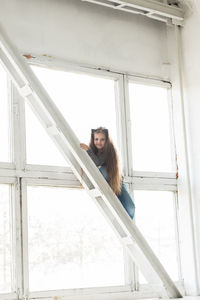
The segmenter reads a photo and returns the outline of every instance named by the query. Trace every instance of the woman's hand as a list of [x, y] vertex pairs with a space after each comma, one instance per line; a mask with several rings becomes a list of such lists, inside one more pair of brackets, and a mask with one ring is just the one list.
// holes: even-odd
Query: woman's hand
[[80, 146], [82, 149], [87, 151], [89, 148], [86, 144], [82, 143], [80, 143]]

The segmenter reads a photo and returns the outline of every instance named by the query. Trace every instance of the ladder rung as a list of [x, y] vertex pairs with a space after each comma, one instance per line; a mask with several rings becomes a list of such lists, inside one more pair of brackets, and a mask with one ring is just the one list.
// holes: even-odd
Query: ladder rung
[[95, 188], [94, 189], [90, 189], [89, 192], [92, 197], [96, 198], [97, 197], [101, 197], [102, 195], [100, 191], [98, 190], [100, 189]]
[[56, 127], [58, 126], [53, 125], [46, 128], [46, 129], [49, 134], [53, 136], [59, 135], [60, 133], [58, 128]]
[[21, 88], [20, 87], [19, 91], [22, 96], [22, 97], [26, 97], [32, 94], [33, 92], [30, 86], [30, 85], [27, 84], [25, 85]]
[[122, 243], [125, 245], [132, 245], [133, 243], [133, 241], [131, 237], [129, 236], [125, 236], [127, 237], [122, 237]]

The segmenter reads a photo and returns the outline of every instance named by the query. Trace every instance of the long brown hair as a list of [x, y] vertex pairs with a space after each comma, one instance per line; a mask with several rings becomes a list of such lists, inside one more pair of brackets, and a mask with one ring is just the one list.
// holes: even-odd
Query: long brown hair
[[91, 138], [89, 146], [96, 155], [98, 153], [98, 149], [96, 147], [94, 143], [94, 134], [97, 133], [102, 133], [104, 134], [106, 138], [106, 142], [102, 152], [105, 156], [105, 163], [109, 178], [109, 184], [115, 194], [120, 194], [121, 190], [122, 175], [121, 174], [120, 168], [119, 157], [117, 153], [117, 151], [112, 141], [109, 136], [108, 131], [106, 128], [102, 127], [98, 127], [97, 129], [93, 129], [91, 133]]

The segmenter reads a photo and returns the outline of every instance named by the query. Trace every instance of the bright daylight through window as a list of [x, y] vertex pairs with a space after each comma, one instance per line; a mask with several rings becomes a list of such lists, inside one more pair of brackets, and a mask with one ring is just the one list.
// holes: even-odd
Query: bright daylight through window
[[123, 249], [117, 238], [92, 200], [84, 190], [35, 186], [35, 187], [28, 186], [28, 188], [29, 250], [29, 264], [30, 288], [32, 291], [39, 290], [45, 290], [75, 288], [106, 286], [123, 285], [124, 281]]
[[[29, 241], [29, 259], [30, 287], [32, 291], [42, 290], [115, 285], [123, 285], [124, 281], [122, 248], [118, 243], [96, 207], [92, 203], [84, 191], [64, 188], [36, 187], [28, 187]], [[51, 70], [38, 67], [32, 68], [80, 140], [88, 144], [91, 129], [101, 125], [106, 126], [117, 144], [114, 84], [113, 80], [81, 74]], [[166, 172], [172, 172], [174, 167], [172, 128], [171, 123], [169, 101], [166, 88], [137, 84], [129, 82], [130, 112], [132, 123], [132, 141], [133, 169], [139, 171]], [[136, 203], [136, 223], [174, 280], [178, 280], [177, 244], [176, 233], [176, 223], [174, 201], [174, 193], [169, 191], [135, 191], [134, 195]], [[26, 107], [27, 161], [32, 164], [67, 165], [27, 105]], [[39, 248], [34, 241], [39, 238]], [[140, 282], [146, 282], [141, 275]]]
[[169, 101], [166, 88], [145, 85], [133, 83], [129, 83], [130, 107], [131, 111], [132, 137], [133, 144], [132, 148], [133, 154], [133, 169], [139, 171], [166, 172], [176, 171], [174, 169], [173, 143], [171, 123], [170, 116]]
[[[25, 104], [26, 157], [19, 157], [29, 165], [28, 174], [26, 168], [20, 171], [20, 179], [18, 186], [20, 195], [18, 199], [22, 214], [17, 221], [18, 231], [22, 230], [23, 246], [18, 240], [18, 250], [22, 246], [24, 252], [15, 257], [20, 260], [16, 263], [12, 261], [11, 224], [9, 185], [0, 184], [0, 238], [1, 242], [0, 253], [0, 266], [3, 271], [0, 275], [0, 292], [11, 292], [13, 287], [12, 272], [16, 266], [22, 269], [22, 263], [28, 275], [28, 285], [31, 292], [59, 290], [96, 287], [108, 287], [129, 289], [133, 282], [147, 283], [141, 274], [138, 279], [134, 268], [130, 267], [130, 261], [125, 254], [124, 249], [111, 228], [98, 208], [83, 188], [72, 188], [71, 181], [64, 176], [63, 169], [54, 166], [69, 166], [26, 102]], [[117, 145], [121, 127], [128, 128], [129, 121], [126, 117], [119, 120], [119, 111], [116, 115], [116, 101], [123, 99], [116, 99], [115, 87], [118, 77], [104, 78], [96, 75], [59, 71], [33, 66], [33, 70], [72, 129], [82, 143], [89, 144], [91, 129], [100, 126], [107, 127], [116, 147]], [[145, 171], [155, 172], [175, 172], [175, 161], [172, 124], [166, 88], [145, 85], [128, 82], [130, 101], [131, 135], [132, 144], [128, 142], [132, 148], [123, 159], [133, 161], [133, 170], [145, 174]], [[163, 191], [156, 190], [156, 185], [138, 189], [134, 185], [136, 180], [135, 175], [128, 178], [134, 190], [134, 199], [136, 206], [135, 222], [173, 280], [178, 280], [180, 276], [178, 261], [178, 242], [176, 210], [176, 202], [174, 190]], [[0, 161], [9, 163], [9, 109], [7, 93], [7, 77], [4, 70], [0, 67], [0, 88], [2, 146], [0, 150]], [[23, 123], [23, 108], [18, 115], [19, 122]], [[16, 136], [23, 141], [23, 131]], [[20, 98], [14, 92], [15, 104]], [[21, 155], [21, 151], [15, 151], [16, 155]], [[16, 125], [14, 133], [20, 130]], [[49, 170], [46, 165], [55, 167]], [[27, 202], [27, 215], [24, 209]], [[68, 172], [69, 178], [74, 175]], [[125, 90], [125, 85], [119, 95]]]
[[[145, 177], [145, 171], [154, 172], [153, 176], [158, 172], [175, 172], [175, 152], [173, 138], [173, 130], [169, 95], [167, 87], [160, 87], [129, 82], [130, 111], [132, 140], [132, 148], [133, 170], [138, 171]], [[176, 207], [175, 202], [176, 200], [174, 191], [156, 191], [155, 178], [154, 179], [155, 192], [149, 183], [150, 190], [135, 190], [134, 195], [136, 206], [136, 216], [135, 220], [137, 225], [160, 260], [173, 280], [180, 280], [180, 275], [178, 261], [178, 241]], [[140, 273], [140, 283], [146, 282]]]
[[136, 204], [137, 209], [136, 224], [163, 265], [166, 269], [169, 274], [174, 281], [178, 281], [179, 279], [178, 269], [177, 252], [176, 232], [175, 203], [174, 194], [173, 192], [153, 191], [135, 191], [134, 193]]
[[[117, 135], [116, 130], [114, 80], [105, 79], [100, 77], [92, 76], [81, 74], [51, 70], [38, 67], [33, 67], [34, 71], [65, 118], [81, 142], [88, 144], [89, 143], [91, 128], [95, 128], [99, 126], [104, 126], [108, 128], [113, 139], [116, 144], [116, 139]], [[27, 128], [26, 132], [27, 146], [27, 162], [33, 164], [60, 165], [66, 167], [67, 163], [56, 148], [29, 108], [26, 104], [26, 120]]]

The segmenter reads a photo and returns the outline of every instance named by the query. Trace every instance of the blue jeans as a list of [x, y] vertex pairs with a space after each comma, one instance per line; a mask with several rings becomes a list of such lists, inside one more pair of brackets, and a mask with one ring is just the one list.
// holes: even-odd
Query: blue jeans
[[[122, 180], [122, 184], [121, 193], [118, 195], [117, 196], [118, 198], [129, 215], [132, 220], [134, 218], [135, 210], [135, 205], [128, 191], [124, 182]], [[106, 180], [107, 182], [109, 179], [106, 167], [105, 166], [101, 166], [100, 169], [99, 169], [102, 174]]]

